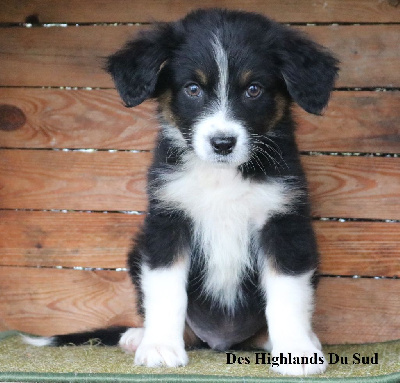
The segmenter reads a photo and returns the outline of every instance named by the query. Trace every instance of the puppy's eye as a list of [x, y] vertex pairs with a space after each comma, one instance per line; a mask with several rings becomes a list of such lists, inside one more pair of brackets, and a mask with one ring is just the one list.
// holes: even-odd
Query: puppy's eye
[[251, 84], [247, 89], [245, 93], [245, 96], [248, 98], [252, 98], [252, 99], [256, 98], [260, 96], [263, 90], [263, 89], [260, 85], [256, 84]]
[[187, 84], [184, 88], [185, 93], [190, 97], [197, 97], [201, 96], [202, 90], [200, 86], [198, 84], [194, 83]]

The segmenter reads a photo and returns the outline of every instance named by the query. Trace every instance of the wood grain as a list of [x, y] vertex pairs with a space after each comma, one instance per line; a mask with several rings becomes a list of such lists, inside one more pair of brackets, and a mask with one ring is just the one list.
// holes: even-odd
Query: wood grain
[[[41, 209], [94, 210], [137, 210], [142, 211], [146, 209], [145, 186], [145, 172], [151, 158], [151, 153], [113, 152], [92, 152], [88, 153], [45, 150], [12, 150], [2, 149], [0, 153], [0, 208], [15, 209]], [[395, 219], [400, 219], [400, 167], [398, 158], [319, 156], [302, 156], [303, 162], [308, 175], [314, 216], [329, 217]]]
[[322, 156], [303, 156], [302, 161], [308, 175], [312, 205], [312, 215], [320, 217], [372, 218], [377, 219], [400, 219], [400, 207], [399, 203], [400, 193], [400, 163], [399, 158]]
[[48, 148], [85, 148], [108, 149], [129, 149], [148, 150], [152, 148], [158, 126], [155, 115], [156, 111], [154, 103], [148, 101], [132, 109], [124, 107], [120, 98], [115, 90], [66, 90], [52, 89], [2, 88], [0, 92], [0, 104], [11, 105], [20, 109], [26, 116], [27, 120], [24, 126], [13, 131], [0, 131], [0, 147]]
[[[115, 90], [72, 90], [4, 88], [0, 90], [0, 104], [10, 105], [21, 110], [28, 120], [21, 128], [11, 131], [0, 131], [0, 147], [37, 148], [80, 148], [149, 150], [153, 148], [158, 125], [155, 115], [155, 104], [149, 101], [131, 109], [123, 106]], [[344, 91], [335, 91], [323, 116], [315, 116], [302, 111], [298, 106], [294, 111], [299, 123], [297, 134], [300, 151], [334, 151], [400, 153], [400, 92]]]
[[78, 152], [15, 150], [2, 150], [0, 154], [0, 208], [19, 208], [48, 209], [99, 210], [142, 210], [146, 208], [146, 202], [144, 197], [146, 168], [150, 162], [151, 154], [144, 153], [116, 152], [118, 153], [100, 152], [84, 153]]
[[43, 269], [11, 268], [0, 267], [0, 318], [8, 328], [45, 335], [75, 331], [102, 326], [125, 325], [140, 325], [141, 321], [135, 310], [136, 296], [131, 282], [126, 272], [106, 271], [86, 271]]
[[[76, 212], [62, 213], [39, 211], [0, 211], [0, 266], [57, 267], [122, 268], [126, 267], [126, 256], [132, 243], [131, 239], [137, 233], [145, 215], [133, 215], [113, 213], [92, 213]], [[320, 272], [327, 275], [394, 276], [400, 276], [399, 250], [400, 246], [400, 223], [364, 222], [351, 222], [315, 221], [314, 226], [316, 231], [321, 257]]]
[[378, 280], [370, 279], [326, 278], [321, 281], [316, 293], [316, 311], [314, 316], [315, 330], [320, 337], [321, 342], [325, 344], [381, 342], [387, 340], [400, 338], [400, 318], [399, 314], [400, 308], [399, 303], [400, 281], [387, 279]]
[[117, 50], [128, 39], [137, 34], [144, 27], [131, 26], [117, 27], [89, 27], [47, 28], [0, 28], [0, 66], [2, 70], [0, 74], [0, 86], [57, 86], [100, 87], [113, 87], [113, 83], [103, 69], [106, 62], [106, 57]]
[[[105, 26], [88, 27], [46, 28], [0, 28], [0, 66], [2, 70], [0, 74], [0, 86], [30, 86], [113, 87], [112, 81], [103, 70], [106, 56], [120, 48], [129, 36], [133, 36], [144, 27], [132, 26], [121, 26], [115, 27]], [[341, 61], [341, 70], [337, 86], [342, 87], [400, 87], [400, 73], [397, 69], [400, 56], [400, 25], [359, 25], [345, 26], [334, 25], [330, 26], [297, 27], [301, 30], [305, 31], [318, 42], [331, 49]]]
[[[130, 281], [124, 272], [106, 271], [100, 272], [65, 270], [17, 268], [1, 267], [0, 272], [0, 312], [1, 318], [8, 328], [44, 335], [50, 335], [113, 325], [141, 325], [134, 308], [135, 297]], [[358, 343], [382, 341], [400, 338], [400, 318], [398, 314], [400, 307], [400, 284], [398, 280], [351, 279], [323, 278], [319, 284], [316, 303], [315, 328], [323, 343]]]
[[1, 9], [0, 22], [11, 23], [21, 23], [34, 14], [41, 23], [64, 23], [121, 22], [151, 22], [155, 20], [171, 21], [183, 16], [188, 12], [197, 8], [223, 7], [264, 13], [279, 21], [288, 22], [397, 22], [400, 16], [399, 8], [391, 5], [389, 1], [363, 0], [353, 0], [349, 1], [337, 0], [324, 1], [298, 0], [281, 1], [277, 0], [264, 1], [260, 0], [231, 0], [227, 2], [223, 0], [168, 0], [147, 1], [139, 0], [129, 2], [122, 0], [113, 0], [112, 2], [105, 0], [86, 1], [78, 0], [60, 1], [56, 2], [49, 0], [0, 0]]
[[321, 274], [336, 275], [383, 276], [391, 277], [400, 276], [400, 261], [399, 257], [400, 249], [400, 223], [366, 222], [352, 222], [314, 221], [314, 228], [316, 232], [321, 257], [320, 270]]
[[297, 138], [300, 150], [307, 151], [350, 152], [363, 152], [400, 153], [400, 107], [400, 92], [391, 92], [337, 91], [332, 93], [332, 97], [322, 117], [308, 114], [299, 107], [295, 108], [295, 113], [298, 118], [299, 124], [297, 132]]
[[131, 240], [143, 221], [145, 215], [132, 215], [116, 213], [96, 213], [76, 212], [62, 213], [38, 211], [0, 211], [0, 230], [3, 234], [0, 240], [0, 265], [16, 266], [51, 267], [59, 266], [68, 267], [115, 268], [126, 268], [126, 256], [131, 245]]

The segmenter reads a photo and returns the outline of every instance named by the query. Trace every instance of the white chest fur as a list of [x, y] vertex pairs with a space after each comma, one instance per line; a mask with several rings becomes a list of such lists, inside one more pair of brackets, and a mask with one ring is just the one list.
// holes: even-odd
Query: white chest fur
[[184, 210], [193, 219], [195, 240], [201, 244], [205, 258], [205, 266], [204, 285], [205, 293], [227, 309], [233, 309], [237, 300], [240, 296], [239, 286], [244, 274], [254, 266], [249, 253], [250, 242], [252, 235], [262, 228], [268, 218], [275, 214], [284, 212], [289, 208], [290, 200], [289, 193], [282, 182], [272, 181], [268, 183], [244, 180], [236, 169], [223, 165], [219, 166], [207, 163], [197, 159], [191, 159], [182, 171], [168, 175], [165, 187], [157, 192], [158, 197], [169, 207], [173, 206]]

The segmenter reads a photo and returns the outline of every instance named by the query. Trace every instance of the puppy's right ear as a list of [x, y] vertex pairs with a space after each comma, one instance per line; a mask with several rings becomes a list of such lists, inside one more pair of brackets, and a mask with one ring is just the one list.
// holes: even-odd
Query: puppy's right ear
[[119, 94], [127, 107], [133, 107], [141, 103], [152, 96], [156, 86], [158, 75], [162, 65], [168, 58], [172, 48], [173, 36], [173, 31], [172, 24], [167, 23], [159, 25], [156, 29], [142, 32], [137, 39], [127, 43], [122, 49], [109, 57], [108, 58], [106, 69], [112, 76]]

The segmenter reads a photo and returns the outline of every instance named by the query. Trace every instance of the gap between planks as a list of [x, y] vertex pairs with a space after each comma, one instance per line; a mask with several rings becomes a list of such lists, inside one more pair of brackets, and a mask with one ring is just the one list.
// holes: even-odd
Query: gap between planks
[[[0, 269], [3, 268], [10, 268], [33, 269], [45, 269], [64, 270], [87, 271], [95, 272], [98, 271], [108, 271], [123, 272], [127, 272], [130, 270], [127, 268], [98, 268], [77, 266], [73, 267], [57, 266], [38, 266], [34, 267], [30, 266], [1, 265], [0, 265]], [[399, 276], [379, 276], [357, 275], [334, 275], [330, 274], [318, 273], [318, 278], [328, 278], [343, 279], [341, 278], [350, 279], [363, 279], [386, 280], [399, 280], [400, 278]]]
[[[89, 27], [104, 27], [143, 26], [150, 26], [156, 23], [146, 22], [91, 22], [85, 23], [81, 22], [71, 22], [65, 23], [62, 22], [58, 23], [0, 23], [0, 28], [29, 28], [27, 29], [36, 28], [66, 28]], [[281, 22], [279, 23], [288, 26], [304, 27], [333, 26], [375, 26], [396, 25], [400, 25], [400, 22]]]

